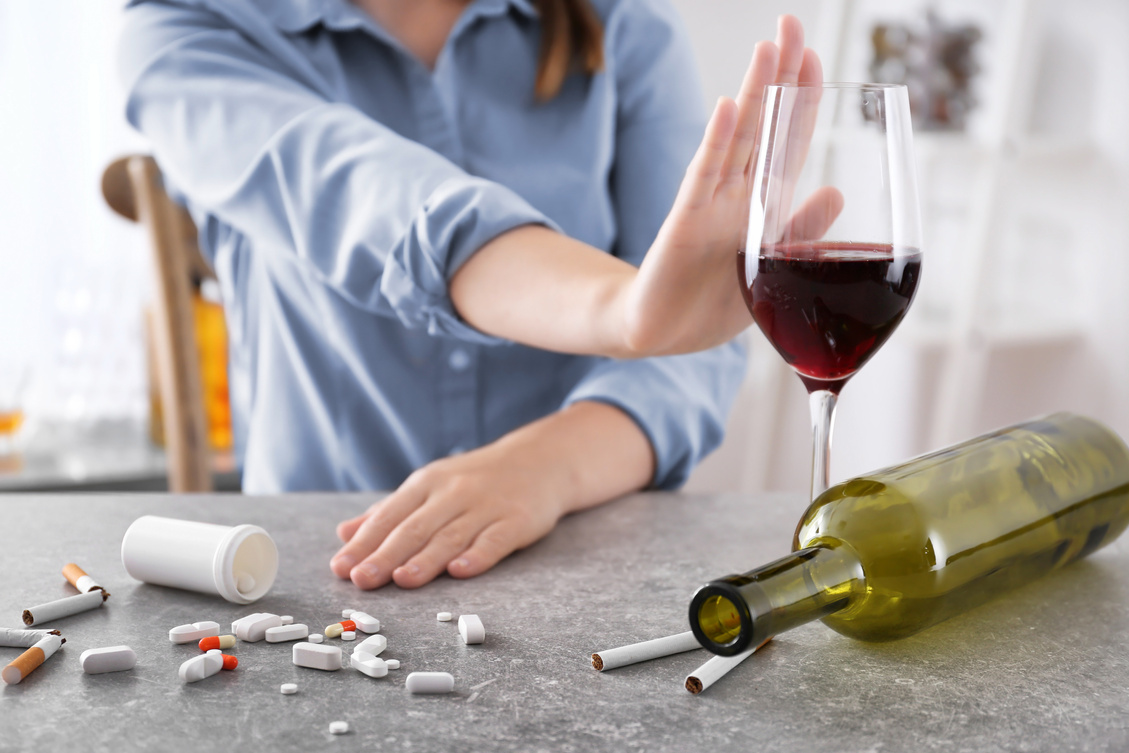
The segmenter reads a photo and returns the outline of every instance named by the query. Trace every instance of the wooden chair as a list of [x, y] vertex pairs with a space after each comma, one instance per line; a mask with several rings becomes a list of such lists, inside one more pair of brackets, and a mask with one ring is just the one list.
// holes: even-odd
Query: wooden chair
[[213, 490], [200, 365], [194, 330], [192, 303], [193, 279], [215, 278], [214, 273], [198, 251], [196, 227], [186, 211], [170, 199], [164, 188], [161, 172], [151, 156], [129, 155], [112, 162], [102, 174], [102, 193], [109, 206], [120, 215], [147, 228], [151, 242], [155, 300], [150, 323], [155, 373], [163, 416], [168, 462], [169, 490], [175, 492], [204, 492]]

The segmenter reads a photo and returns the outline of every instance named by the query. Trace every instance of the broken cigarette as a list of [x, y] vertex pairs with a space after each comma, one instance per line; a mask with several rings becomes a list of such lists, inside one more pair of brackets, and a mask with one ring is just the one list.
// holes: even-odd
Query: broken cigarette
[[699, 694], [718, 680], [771, 640], [771, 636], [757, 646], [742, 653], [731, 656], [714, 656], [685, 679], [685, 687], [692, 694]]
[[48, 635], [59, 635], [61, 631], [55, 630], [49, 630], [41, 629], [37, 630], [8, 628], [0, 628], [0, 646], [5, 647], [19, 647], [28, 648], [34, 645], [40, 640]]
[[100, 585], [80, 567], [74, 563], [69, 563], [62, 568], [62, 573], [66, 580], [81, 593], [87, 593], [93, 590], [98, 590], [105, 591], [105, 589]]
[[23, 613], [23, 622], [29, 627], [101, 607], [110, 594], [100, 589], [89, 592], [61, 599], [27, 609]]
[[36, 644], [29, 648], [4, 668], [0, 673], [0, 679], [9, 686], [20, 682], [45, 661], [52, 656], [65, 641], [60, 635], [47, 635], [39, 640]]
[[688, 651], [703, 648], [691, 631], [611, 649], [592, 654], [592, 666], [597, 670], [602, 671]]

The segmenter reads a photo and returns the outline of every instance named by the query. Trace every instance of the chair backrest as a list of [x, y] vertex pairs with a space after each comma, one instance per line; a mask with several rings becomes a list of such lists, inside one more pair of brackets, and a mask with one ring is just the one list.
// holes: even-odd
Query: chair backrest
[[168, 197], [157, 163], [148, 155], [129, 155], [112, 162], [103, 173], [102, 190], [105, 200], [115, 212], [146, 227], [150, 238], [154, 276], [154, 302], [151, 322], [155, 372], [164, 422], [170, 492], [203, 492], [212, 490], [212, 481], [200, 365], [194, 330], [192, 302], [193, 280], [215, 275], [199, 253], [195, 225], [186, 211]]

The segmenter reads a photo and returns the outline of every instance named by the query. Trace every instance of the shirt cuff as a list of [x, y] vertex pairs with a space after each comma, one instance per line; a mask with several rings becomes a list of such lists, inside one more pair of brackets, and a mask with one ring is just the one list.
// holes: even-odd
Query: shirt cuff
[[390, 254], [380, 281], [380, 290], [401, 322], [410, 329], [425, 329], [432, 336], [446, 336], [473, 343], [488, 345], [502, 344], [509, 341], [479, 331], [462, 320], [455, 310], [450, 298], [448, 284], [450, 279], [472, 254], [495, 237], [523, 225], [538, 224], [560, 231], [555, 224], [511, 189], [487, 180], [468, 176], [446, 180], [432, 193], [412, 223], [404, 239]]

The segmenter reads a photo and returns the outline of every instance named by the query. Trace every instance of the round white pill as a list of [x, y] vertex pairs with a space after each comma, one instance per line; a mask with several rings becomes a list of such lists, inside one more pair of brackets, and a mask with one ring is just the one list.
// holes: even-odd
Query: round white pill
[[254, 588], [256, 584], [254, 577], [246, 573], [241, 573], [236, 578], [236, 587], [239, 592], [245, 594], [251, 592]]
[[432, 694], [451, 693], [454, 687], [454, 679], [451, 674], [444, 672], [413, 672], [408, 675], [405, 682], [406, 689], [413, 694]]
[[396, 670], [400, 668], [400, 661], [395, 659], [389, 659], [384, 662], [389, 670]]
[[336, 735], [341, 735], [349, 732], [349, 724], [345, 721], [335, 721], [330, 723], [329, 729], [330, 733]]
[[297, 684], [293, 683], [285, 683], [281, 685], [281, 693], [286, 695], [293, 694], [297, 693], [298, 688]]
[[308, 636], [308, 641], [312, 643], [319, 644], [324, 641], [324, 636], [321, 634], [315, 633]]
[[453, 617], [452, 613], [448, 612], [439, 612], [436, 616], [436, 620], [444, 622], [451, 621]]
[[353, 612], [358, 610], [351, 608], [347, 608], [342, 610], [341, 614], [342, 618], [349, 618]]
[[292, 624], [294, 622], [294, 618], [289, 615], [282, 615], [280, 618], [282, 625], [284, 626]]
[[343, 631], [341, 635], [341, 639], [347, 641], [352, 641], [356, 639], [356, 631]]

